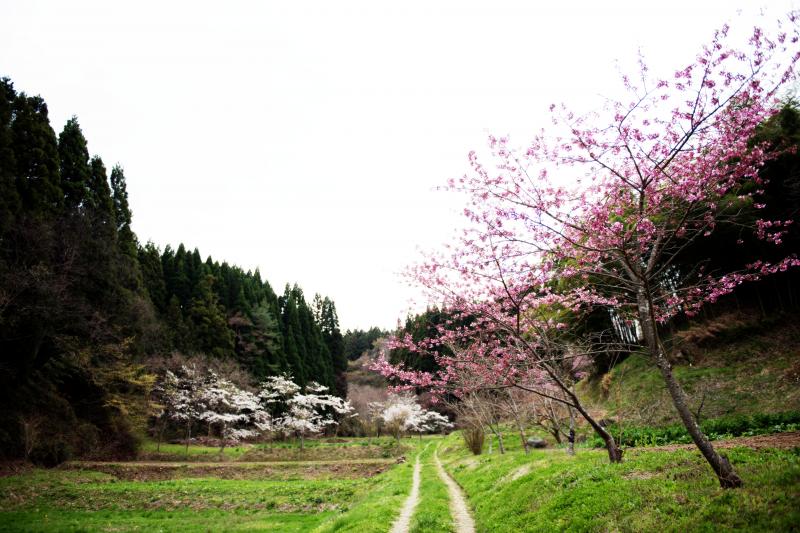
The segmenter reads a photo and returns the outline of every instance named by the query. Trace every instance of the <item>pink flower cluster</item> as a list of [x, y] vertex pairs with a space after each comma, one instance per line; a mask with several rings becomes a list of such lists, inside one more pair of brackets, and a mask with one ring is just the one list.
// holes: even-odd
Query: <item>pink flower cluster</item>
[[[545, 392], [566, 385], [581, 372], [572, 366], [578, 359], [568, 332], [581, 315], [599, 307], [610, 309], [622, 324], [639, 321], [643, 303], [656, 321], [666, 322], [679, 313], [694, 313], [706, 302], [714, 302], [740, 284], [800, 265], [794, 255], [774, 263], [758, 262], [741, 271], [716, 274], [676, 267], [679, 254], [727, 223], [741, 224], [742, 211], [765, 206], [758, 200], [764, 185], [758, 171], [776, 154], [751, 142], [757, 127], [779, 110], [778, 92], [793, 77], [800, 53], [795, 12], [769, 36], [757, 27], [746, 47], [734, 48], [727, 41], [728, 27], [717, 31], [691, 64], [677, 70], [671, 79], [651, 79], [643, 60], [637, 78], [622, 78], [627, 96], [588, 116], [578, 116], [563, 106], [551, 106], [553, 130], [541, 133], [522, 150], [511, 146], [509, 138], [489, 136], [488, 148], [495, 166], [489, 168], [476, 151], [469, 154], [470, 173], [449, 182], [446, 189], [467, 195], [466, 224], [458, 241], [409, 269], [408, 275], [456, 318], [427, 339], [415, 343], [410, 337], [396, 338], [388, 346], [436, 358], [441, 370], [435, 374], [416, 372], [379, 360], [374, 369], [406, 386], [458, 392], [523, 383]], [[759, 220], [750, 229], [756, 237], [780, 246], [793, 221]]]

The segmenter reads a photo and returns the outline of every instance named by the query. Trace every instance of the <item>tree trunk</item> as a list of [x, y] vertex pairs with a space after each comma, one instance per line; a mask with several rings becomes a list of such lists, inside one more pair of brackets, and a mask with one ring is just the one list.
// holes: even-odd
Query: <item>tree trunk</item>
[[[488, 425], [493, 434], [497, 437], [498, 443], [498, 449], [501, 455], [505, 453], [505, 451], [501, 433], [496, 430], [492, 424]], [[490, 447], [491, 445], [491, 439], [490, 441]]]
[[655, 321], [652, 312], [652, 307], [650, 299], [644, 291], [640, 290], [638, 298], [639, 316], [648, 350], [661, 373], [676, 409], [682, 421], [693, 441], [716, 474], [722, 488], [736, 488], [742, 486], [742, 480], [735, 472], [727, 457], [718, 453], [698, 425], [689, 407], [688, 400], [685, 392], [675, 378], [671, 366], [659, 337]]
[[623, 451], [618, 447], [612, 435], [590, 415], [588, 414], [580, 403], [575, 403], [574, 407], [592, 427], [595, 432], [603, 439], [608, 453], [610, 463], [618, 463], [622, 462]]
[[220, 437], [221, 443], [220, 454], [221, 456], [224, 452], [224, 448], [226, 447], [226, 437], [225, 439], [226, 431], [226, 424], [223, 424], [220, 431]]
[[527, 442], [527, 438], [525, 434], [523, 426], [518, 421], [518, 425], [517, 423], [519, 434], [521, 439], [525, 454], [527, 455], [530, 453], [529, 446]]
[[160, 428], [158, 432], [157, 448], [157, 452], [160, 452], [160, 445], [163, 439], [163, 434], [165, 430], [166, 426], [166, 421], [162, 421]]
[[550, 428], [552, 429], [549, 429], [550, 434], [554, 437], [556, 444], [562, 444], [561, 431], [561, 430], [557, 428], [556, 429]]
[[575, 440], [575, 421], [573, 409], [570, 407], [568, 407], [569, 415], [569, 424], [568, 445], [567, 454], [574, 456], [575, 454], [575, 446], [574, 448]]
[[517, 407], [512, 394], [508, 393], [508, 397], [512, 408], [512, 412], [515, 422], [517, 426], [524, 450], [527, 456], [530, 452], [525, 433], [519, 414]]
[[188, 455], [189, 440], [191, 437], [191, 422], [190, 420], [187, 424], [186, 438], [185, 447], [185, 455], [189, 456]]
[[601, 425], [586, 411], [575, 393], [571, 389], [566, 389], [565, 392], [571, 401], [572, 405], [567, 407], [574, 408], [590, 425], [593, 429], [603, 440], [608, 453], [610, 463], [618, 463], [622, 462], [623, 451], [617, 445], [615, 440], [611, 434]]
[[562, 432], [561, 424], [558, 416], [554, 408], [552, 400], [546, 400], [547, 411], [550, 422], [551, 428], [551, 434], [553, 434], [557, 444], [561, 444], [562, 442], [561, 436]]

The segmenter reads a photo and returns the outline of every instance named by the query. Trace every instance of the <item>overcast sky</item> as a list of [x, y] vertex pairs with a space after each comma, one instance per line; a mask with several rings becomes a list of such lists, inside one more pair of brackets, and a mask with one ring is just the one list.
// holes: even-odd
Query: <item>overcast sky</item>
[[775, 17], [798, 3], [781, 0], [581, 2], [423, 1], [215, 2], [1, 1], [0, 6], [0, 76], [10, 76], [17, 90], [43, 95], [48, 104], [54, 129], [59, 132], [70, 115], [77, 115], [92, 152], [124, 167], [139, 241], [198, 247], [203, 255], [251, 269], [258, 267], [278, 293], [287, 282], [300, 284], [309, 299], [317, 291], [335, 300], [343, 328], [392, 327], [406, 312], [414, 293], [397, 274], [418, 256], [417, 247], [430, 248], [446, 240], [460, 221], [456, 199], [432, 189], [466, 172], [468, 151], [485, 146], [486, 134], [508, 135], [521, 144], [547, 123], [547, 107], [561, 101], [586, 110], [619, 92], [617, 67], [632, 64], [641, 48], [652, 68], [669, 72], [690, 62], [699, 46], [724, 22], [752, 25], [762, 6]]

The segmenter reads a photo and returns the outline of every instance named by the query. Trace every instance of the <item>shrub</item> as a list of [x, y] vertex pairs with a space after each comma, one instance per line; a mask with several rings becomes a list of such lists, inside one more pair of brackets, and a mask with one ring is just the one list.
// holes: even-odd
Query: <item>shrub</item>
[[462, 430], [462, 434], [467, 448], [475, 455], [481, 455], [485, 439], [485, 434], [483, 428], [478, 425], [470, 425]]
[[69, 444], [59, 436], [44, 440], [36, 445], [32, 450], [30, 454], [30, 460], [35, 464], [50, 468], [58, 465], [68, 460], [72, 454], [72, 450]]

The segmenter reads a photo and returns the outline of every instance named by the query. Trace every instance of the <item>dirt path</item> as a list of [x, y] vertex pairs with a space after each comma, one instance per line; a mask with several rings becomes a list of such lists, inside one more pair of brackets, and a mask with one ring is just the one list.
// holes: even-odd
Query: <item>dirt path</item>
[[448, 487], [450, 498], [451, 513], [455, 523], [457, 533], [475, 533], [475, 528], [474, 523], [462, 491], [459, 486], [444, 469], [438, 457], [438, 453], [434, 451], [434, 458], [439, 475]]
[[398, 518], [393, 525], [390, 533], [408, 533], [411, 519], [419, 500], [419, 492], [421, 472], [421, 467], [420, 458], [418, 454], [415, 464], [413, 474], [412, 487], [408, 497], [405, 502]]

